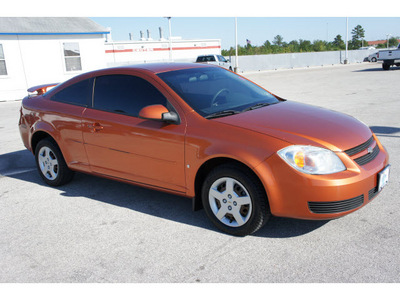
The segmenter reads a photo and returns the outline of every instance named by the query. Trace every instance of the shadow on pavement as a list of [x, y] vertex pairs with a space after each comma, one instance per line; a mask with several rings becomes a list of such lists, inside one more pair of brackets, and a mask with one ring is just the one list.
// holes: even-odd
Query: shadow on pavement
[[391, 66], [389, 70], [383, 70], [382, 65], [381, 63], [377, 63], [373, 65], [372, 64], [371, 68], [364, 69], [360, 70], [355, 70], [352, 72], [382, 72], [395, 71], [400, 70], [400, 67], [392, 66]]
[[[192, 204], [190, 199], [135, 186], [119, 182], [81, 173], [76, 173], [73, 180], [69, 183], [63, 186], [54, 188], [60, 191], [60, 195], [66, 197], [84, 197], [88, 199], [122, 207], [146, 214], [214, 231], [218, 231], [207, 218], [203, 210], [196, 212], [192, 211]], [[14, 152], [0, 155], [0, 177], [9, 177], [47, 187], [40, 177], [37, 171], [33, 155], [27, 150], [22, 150]], [[303, 235], [315, 230], [324, 225], [328, 221], [309, 221], [272, 217], [268, 224], [255, 233], [254, 236], [272, 238], [285, 238]]]
[[400, 138], [400, 136], [398, 135], [394, 135], [400, 133], [400, 128], [396, 127], [380, 126], [370, 126], [370, 128], [377, 136], [392, 137]]

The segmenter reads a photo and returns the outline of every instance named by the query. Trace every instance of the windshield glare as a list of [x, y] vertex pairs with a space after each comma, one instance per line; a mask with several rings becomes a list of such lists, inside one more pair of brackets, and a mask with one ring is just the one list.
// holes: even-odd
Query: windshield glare
[[205, 117], [211, 114], [222, 111], [233, 110], [240, 112], [245, 110], [253, 105], [263, 103], [272, 104], [280, 102], [275, 97], [260, 87], [245, 79], [233, 73], [221, 68], [198, 68], [173, 71], [157, 74], [166, 83], [199, 114]]

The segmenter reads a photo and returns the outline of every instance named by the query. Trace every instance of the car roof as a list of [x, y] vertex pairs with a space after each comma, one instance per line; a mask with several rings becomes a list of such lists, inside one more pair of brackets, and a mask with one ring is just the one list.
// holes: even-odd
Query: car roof
[[208, 65], [204, 65], [196, 63], [180, 63], [169, 62], [165, 63], [150, 63], [133, 65], [129, 65], [121, 67], [116, 67], [120, 69], [142, 70], [146, 70], [156, 74], [171, 71], [172, 71], [195, 68], [208, 68], [213, 66]]

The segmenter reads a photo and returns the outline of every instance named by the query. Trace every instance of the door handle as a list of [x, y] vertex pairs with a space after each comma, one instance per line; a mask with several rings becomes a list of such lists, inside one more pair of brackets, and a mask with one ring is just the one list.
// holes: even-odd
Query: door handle
[[87, 126], [93, 133], [98, 132], [103, 129], [103, 125], [102, 127], [99, 123], [95, 122], [97, 123], [89, 124]]

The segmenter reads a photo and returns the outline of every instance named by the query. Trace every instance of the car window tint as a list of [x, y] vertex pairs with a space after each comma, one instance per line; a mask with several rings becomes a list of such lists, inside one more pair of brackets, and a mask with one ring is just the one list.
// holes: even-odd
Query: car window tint
[[133, 116], [137, 117], [142, 108], [149, 105], [160, 104], [167, 106], [167, 100], [154, 86], [144, 79], [138, 77], [127, 75], [108, 75], [104, 76], [96, 77], [94, 96], [94, 108]]
[[63, 89], [52, 96], [51, 100], [73, 104], [81, 106], [88, 106], [88, 102], [89, 104], [91, 100], [92, 83], [92, 79], [87, 79], [71, 85]]

